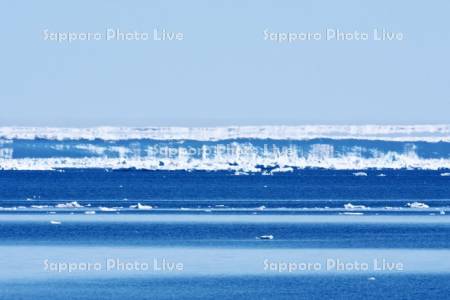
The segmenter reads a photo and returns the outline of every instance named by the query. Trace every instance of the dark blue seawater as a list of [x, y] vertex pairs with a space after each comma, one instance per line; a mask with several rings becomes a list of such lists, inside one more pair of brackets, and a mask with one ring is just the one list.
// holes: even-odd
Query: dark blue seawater
[[[237, 176], [234, 171], [192, 171], [84, 169], [65, 169], [57, 171], [0, 170], [0, 299], [324, 299], [446, 299], [449, 293], [450, 261], [450, 177], [440, 175], [446, 170], [367, 169], [362, 177], [357, 170], [302, 169], [268, 176], [258, 173]], [[169, 269], [175, 262], [183, 265], [182, 270]], [[120, 263], [131, 264], [131, 268], [120, 269]], [[117, 265], [108, 270], [110, 261], [117, 261]], [[88, 264], [95, 265], [98, 269], [85, 269]], [[135, 264], [148, 266], [145, 270], [137, 268]], [[319, 267], [302, 269], [306, 265]], [[74, 270], [66, 270], [70, 264]], [[294, 269], [282, 269], [289, 265]]]
[[63, 280], [47, 282], [25, 282], [9, 283], [0, 285], [4, 299], [165, 299], [340, 299], [344, 300], [351, 299], [447, 299], [450, 292], [449, 275], [410, 275], [398, 276], [380, 276], [377, 281], [369, 281], [363, 276], [319, 276], [279, 277], [241, 276], [237, 277], [231, 276], [209, 278], [205, 277], [199, 277], [160, 279], [134, 279], [130, 278], [106, 280]]
[[[359, 170], [342, 170], [308, 169], [265, 176], [260, 173], [236, 176], [234, 172], [226, 171], [159, 171], [91, 169], [67, 169], [58, 171], [0, 171], [0, 201], [24, 200], [37, 201], [57, 200], [64, 201], [72, 199], [83, 201], [121, 200], [138, 201], [149, 200], [159, 204], [167, 203], [168, 207], [178, 200], [194, 200], [200, 205], [203, 201], [233, 201], [238, 207], [250, 203], [265, 203], [276, 200], [279, 206], [287, 205], [303, 207], [313, 206], [328, 200], [340, 200], [344, 201], [355, 200], [367, 201], [378, 200], [374, 205], [382, 205], [389, 204], [393, 201], [426, 200], [438, 201], [437, 205], [444, 205], [450, 198], [450, 176], [441, 176], [446, 170], [365, 170], [366, 176], [355, 176]], [[298, 204], [294, 200], [303, 200]], [[317, 204], [313, 200], [320, 200]]]

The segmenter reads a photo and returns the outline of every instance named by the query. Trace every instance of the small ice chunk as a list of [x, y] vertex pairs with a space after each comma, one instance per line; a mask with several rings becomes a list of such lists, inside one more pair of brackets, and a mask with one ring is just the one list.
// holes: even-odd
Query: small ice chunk
[[71, 202], [70, 202], [62, 204], [58, 204], [54, 207], [59, 208], [80, 208], [84, 206], [80, 205], [77, 201], [73, 201]]
[[142, 210], [149, 210], [153, 209], [153, 207], [149, 205], [146, 205], [139, 203], [136, 205], [131, 205], [130, 208], [132, 208]]
[[239, 171], [235, 171], [234, 175], [236, 176], [249, 175], [249, 173], [247, 172]]
[[149, 210], [153, 209], [153, 207], [149, 205], [145, 205], [138, 203], [137, 205], [137, 209], [144, 210]]
[[352, 174], [355, 176], [367, 176], [369, 175], [365, 172], [357, 172]]
[[108, 212], [115, 212], [119, 209], [116, 208], [104, 207], [99, 207], [100, 212], [101, 211]]
[[353, 210], [357, 209], [355, 210], [362, 209], [367, 209], [367, 207], [363, 205], [354, 205], [350, 203], [346, 203], [348, 204], [344, 204], [344, 209], [349, 210]]
[[92, 215], [96, 214], [96, 212], [91, 210], [90, 211], [86, 211], [84, 214], [88, 215]]
[[280, 167], [273, 169], [270, 173], [272, 174], [277, 173], [292, 172], [295, 170], [291, 167]]
[[445, 172], [447, 173], [441, 173], [440, 176], [446, 177], [450, 177], [450, 172]]
[[51, 220], [50, 223], [54, 225], [58, 225], [61, 224], [61, 221], [57, 220]]
[[363, 213], [359, 212], [344, 212], [339, 214], [343, 215], [363, 215]]
[[42, 209], [49, 208], [49, 206], [47, 205], [31, 205], [30, 207], [34, 209]]
[[17, 207], [0, 207], [0, 210], [9, 211], [13, 211], [17, 210]]
[[429, 205], [428, 205], [424, 203], [418, 202], [414, 202], [412, 203], [408, 203], [407, 206], [411, 208], [420, 209], [425, 209], [429, 208]]
[[273, 240], [274, 238], [274, 236], [272, 235], [262, 235], [256, 238], [259, 238], [257, 239], [264, 240]]

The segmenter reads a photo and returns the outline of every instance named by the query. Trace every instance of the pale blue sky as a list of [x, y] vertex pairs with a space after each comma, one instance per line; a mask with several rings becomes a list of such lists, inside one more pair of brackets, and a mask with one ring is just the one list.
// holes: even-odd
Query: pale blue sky
[[[448, 123], [450, 108], [450, 1], [437, 1], [277, 1], [247, 0], [225, 1], [48, 1], [20, 1], [0, 1], [0, 125], [79, 126], [114, 125], [140, 126], [167, 125], [209, 126], [214, 125], [336, 123]], [[347, 31], [371, 31], [376, 27], [404, 33], [404, 40], [392, 42], [361, 41], [357, 42], [315, 41], [287, 44], [264, 41], [263, 30], [291, 32], [304, 31], [322, 32], [327, 28], [337, 28]], [[131, 41], [125, 42], [99, 41], [64, 43], [43, 41], [43, 29], [55, 32], [74, 31], [104, 32], [107, 27], [124, 30], [151, 31], [155, 28], [184, 32], [185, 39], [179, 42]]]

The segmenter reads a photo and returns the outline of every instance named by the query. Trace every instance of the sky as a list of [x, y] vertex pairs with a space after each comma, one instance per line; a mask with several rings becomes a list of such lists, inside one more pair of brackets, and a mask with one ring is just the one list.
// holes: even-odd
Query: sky
[[[127, 1], [49, 1], [19, 1], [0, 1], [0, 126], [196, 126], [334, 124], [404, 124], [449, 123], [450, 99], [450, 33], [450, 1], [335, 1], [331, 0], [291, 1], [248, 0], [210, 1], [205, 0]], [[46, 38], [45, 32], [55, 35], [69, 32], [78, 36], [89, 32], [103, 34], [98, 40], [57, 41]], [[368, 33], [368, 40], [326, 40], [326, 30]], [[107, 29], [148, 34], [148, 40], [106, 40]], [[277, 34], [309, 33], [322, 33], [321, 39], [286, 42], [274, 40]], [[155, 29], [160, 33], [164, 30], [183, 34], [183, 40], [157, 41], [152, 38]], [[383, 30], [403, 35], [401, 39], [379, 41], [373, 40], [373, 29]], [[266, 40], [265, 30], [272, 37]]]

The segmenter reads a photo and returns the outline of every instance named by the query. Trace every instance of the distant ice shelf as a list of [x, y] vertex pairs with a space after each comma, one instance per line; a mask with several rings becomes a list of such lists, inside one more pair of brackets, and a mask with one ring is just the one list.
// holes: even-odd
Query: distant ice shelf
[[[353, 155], [348, 155], [329, 157], [325, 159], [312, 156], [298, 157], [273, 156], [269, 157], [256, 155], [251, 157], [233, 156], [202, 159], [190, 158], [167, 158], [161, 159], [152, 157], [134, 158], [36, 158], [10, 159], [0, 159], [0, 170], [52, 170], [75, 169], [92, 169], [96, 168], [107, 169], [129, 169], [152, 170], [192, 170], [215, 171], [223, 170], [232, 171], [237, 175], [260, 172], [266, 175], [273, 175], [277, 173], [291, 172], [295, 169], [316, 168], [343, 170], [393, 169], [412, 169], [431, 170], [450, 169], [450, 159], [430, 159], [420, 158], [415, 155], [389, 153], [373, 158], [365, 158]], [[356, 172], [355, 176], [365, 176], [367, 172]], [[274, 172], [266, 172], [265, 168], [274, 168]]]
[[131, 127], [104, 127], [82, 128], [34, 127], [0, 127], [0, 139], [10, 140], [15, 139], [24, 139], [31, 140], [38, 139], [61, 140], [93, 140], [97, 139], [112, 140], [146, 139], [163, 140], [187, 140], [210, 141], [245, 138], [253, 139], [298, 140], [305, 140], [317, 138], [348, 139], [383, 140], [394, 141], [427, 141], [431, 142], [450, 141], [450, 124], [440, 125], [313, 125], [291, 126], [241, 126], [219, 127], [145, 127], [141, 128]]
[[0, 127], [0, 170], [60, 170], [74, 168], [134, 169], [157, 170], [228, 170], [237, 175], [246, 175], [256, 172], [271, 176], [280, 173], [292, 172], [296, 169], [317, 168], [344, 170], [355, 170], [354, 176], [366, 176], [366, 169], [409, 169], [442, 170], [441, 176], [448, 176], [450, 167], [450, 125], [338, 125], [303, 126], [257, 126], [196, 128], [178, 127], [156, 127], [140, 128], [118, 127], [73, 128], [27, 127]]

